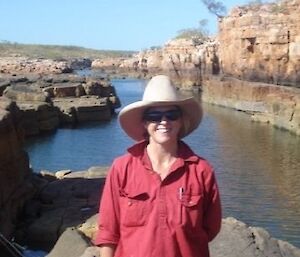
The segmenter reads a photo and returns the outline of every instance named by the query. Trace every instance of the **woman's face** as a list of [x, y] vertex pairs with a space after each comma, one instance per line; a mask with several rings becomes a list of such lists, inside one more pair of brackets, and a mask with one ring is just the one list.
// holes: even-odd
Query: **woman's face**
[[179, 108], [175, 106], [164, 106], [160, 107], [154, 107], [150, 108], [145, 112], [144, 117], [144, 125], [149, 136], [149, 141], [153, 140], [155, 142], [161, 144], [167, 143], [172, 141], [177, 142], [179, 132], [181, 128], [182, 124], [181, 112]]

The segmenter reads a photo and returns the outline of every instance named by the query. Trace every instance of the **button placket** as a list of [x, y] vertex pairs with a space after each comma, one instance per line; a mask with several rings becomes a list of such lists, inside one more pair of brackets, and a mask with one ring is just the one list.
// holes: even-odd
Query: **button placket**
[[166, 203], [166, 198], [165, 193], [166, 195], [165, 188], [161, 185], [159, 189], [158, 195], [159, 199], [159, 207], [158, 209], [159, 221], [161, 225], [166, 226], [167, 220], [166, 221], [167, 216]]

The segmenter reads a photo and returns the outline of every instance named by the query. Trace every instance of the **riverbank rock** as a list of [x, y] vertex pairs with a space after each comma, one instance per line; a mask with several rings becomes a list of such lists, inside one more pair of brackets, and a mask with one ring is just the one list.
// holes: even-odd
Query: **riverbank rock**
[[[99, 248], [92, 245], [91, 241], [95, 237], [97, 229], [97, 222], [99, 202], [108, 168], [104, 167], [93, 167], [86, 171], [74, 172], [70, 170], [59, 171], [55, 173], [43, 172], [39, 192], [32, 201], [28, 203], [26, 209], [30, 210], [24, 217], [23, 224], [26, 224], [19, 233], [27, 240], [26, 244], [50, 251], [47, 257], [92, 257], [99, 256]], [[253, 227], [248, 226], [242, 222], [230, 217], [223, 219], [221, 232], [210, 244], [211, 256], [218, 257], [265, 257], [269, 256], [280, 257], [300, 257], [300, 250], [288, 243], [271, 237], [267, 231], [261, 228]]]
[[13, 74], [35, 73], [40, 74], [53, 74], [68, 73], [73, 71], [67, 61], [57, 61], [49, 59], [34, 59], [23, 57], [0, 57], [0, 73]]
[[[222, 227], [220, 232], [216, 238], [209, 245], [211, 256], [218, 257], [269, 257], [300, 257], [300, 250], [292, 245], [286, 242], [272, 238], [267, 231], [261, 228], [247, 226], [246, 224], [231, 217], [229, 217], [222, 220]], [[67, 229], [63, 234], [47, 257], [57, 257], [61, 256], [68, 257], [100, 257], [99, 248], [91, 245], [89, 237], [84, 235], [79, 229], [74, 228], [72, 229]], [[73, 242], [76, 242], [77, 248], [72, 248]]]
[[3, 93], [4, 96], [16, 102], [17, 105], [23, 114], [23, 127], [26, 136], [30, 136], [40, 134], [40, 133], [52, 131], [58, 128], [59, 124], [59, 112], [58, 108], [54, 107], [49, 97], [43, 92], [38, 83], [29, 84], [22, 82], [16, 84], [12, 84], [5, 89]]
[[193, 39], [172, 39], [163, 46], [142, 51], [131, 58], [102, 59], [93, 61], [92, 67], [106, 69], [121, 73], [127, 70], [129, 74], [135, 73], [145, 77], [157, 73], [165, 73], [171, 76], [183, 89], [190, 89], [201, 86], [203, 78], [212, 75], [224, 75], [247, 81], [268, 83], [278, 85], [300, 87], [300, 28], [299, 23], [300, 0], [288, 1], [282, 0], [271, 3], [251, 3], [232, 9], [228, 16], [219, 19], [219, 30], [217, 36], [206, 41]]
[[105, 167], [93, 167], [86, 171], [81, 171], [73, 172], [69, 170], [65, 171], [60, 171], [55, 174], [43, 171], [39, 177], [40, 182], [38, 186], [39, 190], [35, 196], [27, 205], [21, 222], [23, 225], [17, 234], [19, 235], [18, 240], [32, 247], [38, 247], [39, 249], [50, 250], [54, 245], [62, 233], [68, 228], [82, 228], [80, 233], [92, 236], [96, 229], [95, 225], [95, 221], [92, 217], [98, 213], [100, 194], [104, 184], [104, 180], [107, 170]]
[[175, 39], [167, 41], [163, 47], [149, 50], [145, 50], [132, 57], [127, 59], [121, 58], [111, 58], [107, 60], [97, 59], [92, 62], [92, 68], [97, 69], [103, 69], [108, 72], [122, 75], [126, 74], [130, 76], [148, 78], [155, 74], [161, 73], [169, 75], [178, 85], [181, 89], [188, 90], [194, 90], [198, 91], [204, 75], [219, 74], [219, 63], [216, 55], [218, 48], [218, 43], [212, 40], [206, 42], [189, 39]]
[[120, 107], [120, 101], [112, 84], [105, 78], [87, 78], [72, 74], [48, 75], [44, 76], [40, 75], [36, 76], [27, 74], [15, 76], [7, 75], [1, 76], [2, 80], [3, 95], [16, 102], [18, 106], [23, 113], [24, 119], [23, 125], [26, 136], [32, 136], [47, 132], [55, 131], [60, 125], [69, 124], [73, 125], [89, 121], [105, 121], [110, 120], [116, 108]]
[[203, 81], [202, 92], [202, 100], [206, 102], [235, 109], [249, 113], [253, 121], [256, 121], [269, 123], [281, 129], [287, 130], [296, 135], [300, 135], [300, 89], [296, 88], [274, 85], [264, 83], [243, 81], [236, 79], [223, 77], [222, 79], [212, 77], [204, 82]]
[[29, 161], [27, 153], [23, 149], [24, 135], [22, 125], [22, 113], [16, 105], [15, 103], [4, 97], [0, 97], [0, 196], [0, 232], [9, 239], [15, 230], [19, 215], [20, 215], [25, 202], [32, 197], [34, 191], [31, 179], [31, 171], [29, 165]]

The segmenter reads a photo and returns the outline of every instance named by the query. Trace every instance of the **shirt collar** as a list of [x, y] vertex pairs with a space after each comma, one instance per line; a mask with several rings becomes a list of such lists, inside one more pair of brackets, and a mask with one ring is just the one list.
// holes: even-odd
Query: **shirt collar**
[[[148, 141], [144, 140], [135, 144], [126, 150], [130, 153], [130, 154], [138, 158], [142, 159], [142, 160], [145, 164], [149, 164], [150, 162], [149, 158], [146, 152], [146, 147], [148, 143]], [[179, 142], [178, 149], [178, 158], [183, 160], [185, 162], [196, 162], [200, 159], [199, 158], [186, 143], [180, 140]], [[151, 163], [150, 166], [151, 168]]]

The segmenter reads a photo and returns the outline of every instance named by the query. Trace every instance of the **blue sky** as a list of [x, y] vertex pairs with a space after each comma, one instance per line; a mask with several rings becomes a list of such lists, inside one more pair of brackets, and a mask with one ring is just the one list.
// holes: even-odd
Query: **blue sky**
[[[112, 0], [0, 0], [0, 41], [7, 40], [13, 42], [39, 44], [72, 45], [87, 47], [88, 48], [112, 50], [139, 50], [162, 45], [168, 40], [175, 37], [179, 30], [189, 28], [197, 28], [201, 19], [208, 19], [208, 29], [214, 34], [217, 30], [217, 21], [215, 16], [209, 13], [200, 0]], [[229, 11], [233, 6], [245, 4], [250, 1], [242, 0], [223, 0]]]

